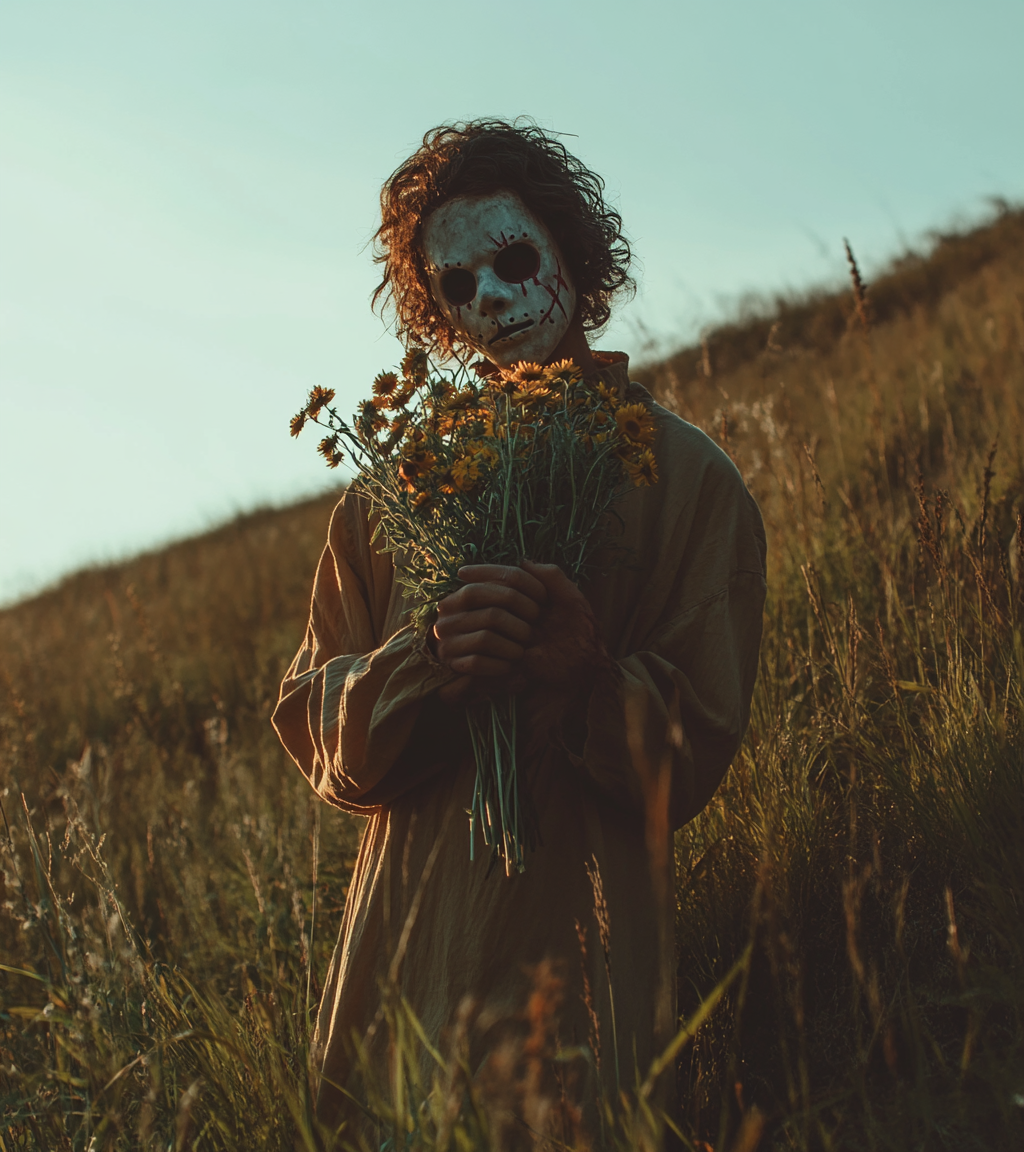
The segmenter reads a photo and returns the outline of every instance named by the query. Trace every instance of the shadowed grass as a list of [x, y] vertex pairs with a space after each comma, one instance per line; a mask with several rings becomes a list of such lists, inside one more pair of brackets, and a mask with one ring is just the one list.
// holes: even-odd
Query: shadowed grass
[[[983, 231], [943, 241], [935, 258], [897, 267], [894, 282], [869, 287], [862, 323], [851, 293], [821, 300], [796, 327], [783, 308], [772, 321], [711, 335], [706, 356], [687, 352], [642, 373], [660, 398], [728, 448], [758, 499], [768, 527], [770, 600], [751, 730], [727, 782], [708, 810], [676, 837], [676, 948], [681, 1016], [692, 1024], [679, 1043], [677, 1128], [691, 1149], [1016, 1149], [1024, 1145], [1024, 773], [1021, 513], [1024, 509], [1024, 284], [1020, 214], [1006, 213]], [[113, 568], [85, 572], [0, 616], [4, 903], [0, 921], [0, 1148], [299, 1149], [315, 1146], [308, 1057], [310, 1019], [337, 929], [361, 824], [316, 804], [268, 727], [278, 682], [303, 630], [310, 585], [331, 499], [256, 514], [209, 535]], [[403, 1108], [380, 1096], [381, 1138], [429, 1149], [502, 1145], [483, 1087], [459, 1061], [457, 1038], [440, 1054], [434, 1081], [418, 1083], [416, 1023], [393, 1004]], [[653, 1148], [659, 1121], [635, 1091], [608, 1125], [610, 1143]]]

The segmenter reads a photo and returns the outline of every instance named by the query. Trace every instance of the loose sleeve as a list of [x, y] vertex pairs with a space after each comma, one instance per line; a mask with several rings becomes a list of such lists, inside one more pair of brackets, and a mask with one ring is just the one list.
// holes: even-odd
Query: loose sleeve
[[411, 624], [384, 635], [394, 579], [390, 557], [376, 551], [370, 542], [365, 503], [348, 492], [333, 515], [328, 539], [316, 575], [306, 636], [284, 679], [272, 722], [283, 744], [321, 798], [346, 810], [363, 813], [385, 804], [440, 769], [437, 753], [445, 742], [424, 738], [423, 724], [433, 728], [445, 722], [445, 711], [435, 699], [427, 717], [421, 716], [423, 703], [449, 675], [428, 659]]
[[756, 506], [731, 464], [705, 485], [676, 557], [668, 557], [671, 590], [658, 623], [634, 650], [598, 672], [583, 711], [582, 766], [601, 791], [618, 803], [642, 812], [656, 789], [667, 804], [671, 827], [681, 827], [709, 802], [739, 747], [748, 722], [757, 669], [766, 586], [764, 533]]

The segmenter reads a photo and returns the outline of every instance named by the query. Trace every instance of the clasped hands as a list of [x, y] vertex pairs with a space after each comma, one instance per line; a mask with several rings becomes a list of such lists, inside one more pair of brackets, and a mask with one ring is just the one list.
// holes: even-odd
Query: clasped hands
[[593, 670], [607, 661], [591, 608], [580, 590], [556, 565], [524, 561], [518, 566], [480, 564], [465, 566], [458, 573], [464, 585], [441, 601], [431, 637], [438, 660], [458, 675], [438, 692], [444, 702], [453, 703], [476, 693], [517, 692], [537, 683], [554, 688], [588, 680]]

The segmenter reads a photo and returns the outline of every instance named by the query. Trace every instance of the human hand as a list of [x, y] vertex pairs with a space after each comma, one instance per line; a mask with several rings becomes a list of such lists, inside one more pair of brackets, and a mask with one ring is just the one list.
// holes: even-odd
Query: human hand
[[433, 630], [437, 659], [459, 675], [459, 679], [445, 686], [439, 694], [449, 703], [466, 695], [475, 677], [507, 677], [533, 641], [532, 624], [539, 618], [547, 593], [545, 583], [521, 567], [483, 564], [465, 566], [458, 571], [464, 585], [438, 603], [438, 617]]
[[546, 594], [532, 629], [533, 637], [520, 662], [519, 672], [527, 680], [558, 686], [573, 685], [583, 687], [597, 669], [607, 664], [609, 659], [600, 636], [597, 622], [589, 603], [576, 584], [567, 577], [557, 565], [535, 563], [525, 559], [521, 565], [522, 570], [543, 585]]

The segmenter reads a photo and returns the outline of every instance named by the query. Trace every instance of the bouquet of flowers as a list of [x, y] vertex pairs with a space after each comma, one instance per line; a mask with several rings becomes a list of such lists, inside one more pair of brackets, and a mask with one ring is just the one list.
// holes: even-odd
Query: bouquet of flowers
[[[462, 585], [457, 572], [464, 565], [481, 563], [515, 565], [523, 558], [557, 565], [575, 582], [592, 570], [613, 503], [630, 488], [657, 482], [653, 416], [644, 403], [632, 403], [602, 381], [589, 385], [571, 360], [543, 367], [525, 362], [482, 379], [463, 366], [439, 372], [420, 349], [406, 354], [399, 372], [381, 372], [373, 382], [372, 397], [362, 403], [349, 423], [332, 407], [335, 391], [316, 387], [290, 425], [294, 436], [311, 420], [326, 431], [317, 447], [330, 467], [338, 467], [348, 451], [357, 472], [352, 484], [368, 501], [377, 518], [374, 539], [383, 538], [383, 550], [393, 552], [397, 577], [414, 591], [418, 602], [412, 618], [423, 635], [432, 626], [438, 602]], [[506, 875], [523, 871], [531, 837], [517, 775], [517, 712], [515, 695], [469, 703], [466, 714], [477, 767], [470, 813], [470, 852], [473, 859], [477, 824], [485, 844], [504, 864]]]

